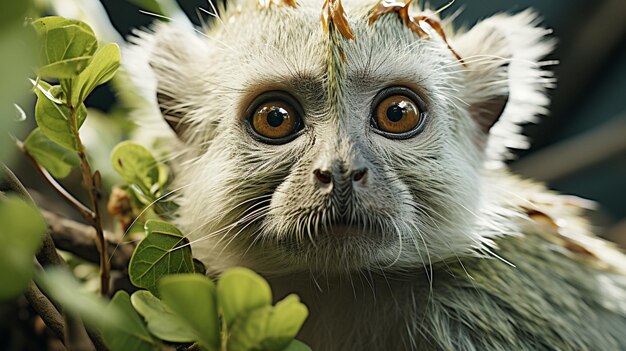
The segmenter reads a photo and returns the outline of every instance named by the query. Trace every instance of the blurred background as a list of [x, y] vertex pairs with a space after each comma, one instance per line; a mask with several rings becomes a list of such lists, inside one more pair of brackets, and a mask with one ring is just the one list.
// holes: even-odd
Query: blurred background
[[[600, 235], [626, 245], [626, 0], [585, 1], [581, 0], [483, 0], [479, 1], [457, 0], [443, 15], [464, 9], [455, 21], [458, 25], [471, 26], [479, 20], [499, 12], [517, 12], [532, 7], [542, 16], [544, 25], [554, 29], [554, 35], [559, 42], [555, 52], [547, 59], [557, 59], [561, 63], [553, 69], [558, 81], [557, 88], [550, 92], [552, 100], [551, 114], [538, 124], [526, 126], [525, 132], [532, 140], [532, 149], [517, 152], [518, 158], [509, 164], [516, 173], [548, 183], [550, 188], [596, 201], [600, 207], [592, 215]], [[81, 19], [92, 25], [102, 40], [122, 42], [134, 28], [146, 27], [155, 20], [155, 16], [140, 12], [142, 8], [155, 12], [176, 13], [177, 9], [168, 5], [168, 0], [60, 0], [12, 1], [5, 0], [3, 6], [13, 7], [13, 13], [18, 13], [30, 5], [35, 6], [27, 13], [33, 16], [55, 14]], [[97, 89], [87, 102], [90, 112], [89, 124], [82, 131], [89, 134], [84, 138], [95, 159], [104, 160], [95, 166], [103, 170], [106, 180], [113, 184], [116, 180], [108, 164], [108, 151], [130, 132], [127, 121], [128, 111], [134, 105], [132, 94], [114, 89], [109, 85]], [[22, 79], [28, 71], [14, 69], [25, 64], [19, 61], [20, 55], [28, 55], [28, 48], [11, 43], [12, 33], [8, 24], [0, 24], [0, 45], [13, 45], [8, 48], [0, 48], [2, 59], [0, 73], [3, 77], [10, 76], [3, 84], [0, 94], [3, 104], [3, 115], [6, 115], [5, 102], [18, 101], [24, 110], [28, 122], [10, 127], [11, 121], [0, 122], [0, 128], [21, 128], [29, 131], [28, 121], [32, 122], [33, 98], [19, 95], [20, 91], [28, 92], [28, 86]], [[199, 9], [211, 10], [207, 0], [179, 0], [180, 7], [190, 20], [197, 25], [211, 20], [211, 16]], [[56, 195], [39, 186], [41, 182], [23, 160], [14, 157], [13, 167], [29, 186], [39, 190], [54, 201]], [[12, 150], [9, 143], [0, 144], [0, 157], [11, 156]], [[448, 4], [449, 0], [429, 0], [434, 9]], [[77, 178], [70, 177], [66, 182], [69, 188]], [[24, 136], [24, 132], [16, 131], [17, 136]], [[7, 16], [6, 10], [0, 16]], [[16, 63], [8, 63], [12, 58]]]

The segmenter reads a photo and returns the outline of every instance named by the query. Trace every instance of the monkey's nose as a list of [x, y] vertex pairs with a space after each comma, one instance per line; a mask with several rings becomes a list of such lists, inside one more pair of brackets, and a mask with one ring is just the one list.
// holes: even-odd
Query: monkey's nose
[[[318, 183], [327, 185], [332, 183], [334, 177], [332, 172], [328, 170], [318, 169], [313, 171], [315, 178]], [[357, 183], [365, 183], [366, 178], [368, 170], [367, 168], [359, 168], [361, 169], [352, 170], [349, 175], [352, 182]]]

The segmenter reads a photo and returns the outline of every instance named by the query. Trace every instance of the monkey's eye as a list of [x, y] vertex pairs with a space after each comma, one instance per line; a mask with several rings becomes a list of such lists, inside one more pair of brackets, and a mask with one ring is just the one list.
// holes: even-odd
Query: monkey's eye
[[286, 93], [280, 92], [268, 92], [256, 98], [249, 108], [249, 123], [255, 136], [262, 141], [271, 144], [281, 144], [286, 143], [294, 139], [302, 128], [302, 120], [299, 105], [295, 99]]
[[425, 104], [417, 94], [408, 88], [402, 87], [392, 87], [383, 90], [374, 98], [372, 106], [372, 117], [371, 124], [376, 132], [386, 137], [396, 139], [407, 139], [417, 134], [423, 129], [424, 121], [426, 117]]

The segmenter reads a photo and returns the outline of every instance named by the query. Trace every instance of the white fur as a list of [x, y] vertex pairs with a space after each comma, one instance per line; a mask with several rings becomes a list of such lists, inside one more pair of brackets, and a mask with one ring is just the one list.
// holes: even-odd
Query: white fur
[[[501, 338], [535, 332], [535, 339], [510, 341], [522, 349], [543, 338], [537, 325], [553, 321], [578, 328], [572, 319], [546, 320], [536, 325], [524, 314], [507, 316], [507, 299], [490, 299], [490, 285], [477, 296], [450, 288], [456, 284], [472, 284], [470, 273], [478, 279], [494, 279], [493, 289], [506, 289], [480, 263], [493, 262], [504, 277], [520, 262], [508, 262], [507, 254], [517, 259], [516, 250], [500, 252], [498, 243], [522, 242], [527, 232], [525, 208], [533, 207], [532, 197], [544, 190], [509, 177], [503, 169], [509, 148], [527, 147], [519, 126], [545, 113], [548, 100], [544, 91], [553, 83], [541, 60], [553, 46], [531, 11], [512, 16], [503, 14], [484, 20], [466, 33], [456, 33], [446, 24], [450, 44], [464, 60], [459, 62], [441, 38], [421, 39], [392, 13], [384, 15], [370, 27], [367, 14], [372, 5], [350, 0], [345, 5], [356, 40], [347, 42], [334, 32], [325, 33], [319, 21], [321, 1], [302, 2], [298, 8], [276, 5], [260, 11], [251, 0], [230, 7], [205, 35], [175, 24], [157, 24], [151, 33], [140, 32], [127, 52], [127, 68], [153, 105], [147, 113], [156, 117], [156, 92], [168, 95], [166, 118], [181, 117], [186, 129], [176, 150], [177, 185], [182, 185], [178, 223], [192, 240], [194, 254], [208, 265], [213, 274], [235, 265], [246, 265], [268, 276], [278, 295], [295, 290], [310, 304], [313, 314], [304, 331], [305, 338], [320, 350], [409, 349], [497, 349]], [[264, 91], [287, 90], [301, 102], [306, 126], [302, 135], [285, 145], [267, 145], [251, 137], [245, 126], [245, 112], [252, 99]], [[393, 84], [411, 88], [427, 102], [429, 115], [424, 131], [409, 140], [392, 140], [372, 132], [370, 125], [370, 103], [378, 91]], [[471, 107], [508, 93], [509, 101], [503, 114], [488, 136], [479, 130]], [[367, 183], [346, 188], [323, 189], [314, 181], [313, 170], [322, 167], [332, 169], [338, 181], [355, 169], [369, 168]], [[505, 324], [508, 318], [519, 318], [520, 324], [513, 334], [489, 334], [477, 342], [465, 328], [483, 330], [483, 315], [475, 313], [477, 308], [488, 305], [494, 312], [493, 323]], [[566, 295], [573, 290], [558, 280], [547, 296]], [[613, 334], [587, 334], [587, 340], [607, 340], [606, 345], [616, 345]], [[537, 255], [551, 254], [540, 235], [536, 238]], [[528, 271], [517, 277], [530, 291], [543, 289], [521, 275]], [[615, 297], [624, 293], [623, 286], [607, 278]], [[435, 276], [455, 276], [453, 283], [437, 286]], [[164, 122], [152, 119], [148, 124], [162, 131], [168, 128]], [[464, 265], [479, 267], [458, 276]], [[545, 340], [552, 340], [551, 330], [545, 327]], [[452, 314], [467, 323], [458, 327]], [[449, 301], [458, 292], [458, 306]], [[346, 312], [337, 317], [337, 309], [346, 308]], [[563, 268], [574, 263], [563, 259]], [[523, 300], [520, 305], [535, 311]], [[547, 270], [546, 277], [559, 276]], [[601, 251], [615, 252], [602, 246]]]

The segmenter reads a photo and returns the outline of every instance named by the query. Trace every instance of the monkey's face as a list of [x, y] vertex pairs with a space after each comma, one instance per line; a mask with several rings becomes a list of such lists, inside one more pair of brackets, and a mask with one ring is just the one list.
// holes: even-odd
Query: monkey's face
[[[371, 7], [349, 7], [351, 38], [332, 24], [327, 32], [319, 22], [321, 4], [292, 7], [277, 5], [262, 10], [250, 5], [223, 15], [222, 22], [204, 38], [193, 34], [189, 29], [162, 26], [151, 39], [154, 46], [151, 63], [156, 75], [158, 96], [162, 111], [173, 123], [193, 155], [176, 170], [182, 189], [180, 223], [193, 241], [194, 253], [214, 267], [242, 264], [270, 274], [302, 270], [335, 273], [363, 270], [390, 269], [405, 270], [466, 253], [481, 246], [484, 238], [476, 233], [486, 132], [495, 120], [481, 131], [481, 117], [495, 118], [480, 104], [507, 95], [506, 71], [502, 66], [502, 58], [477, 65], [472, 43], [456, 42], [460, 59], [443, 36], [420, 37], [397, 13], [386, 13], [370, 24]], [[482, 117], [473, 111], [482, 108]]]

